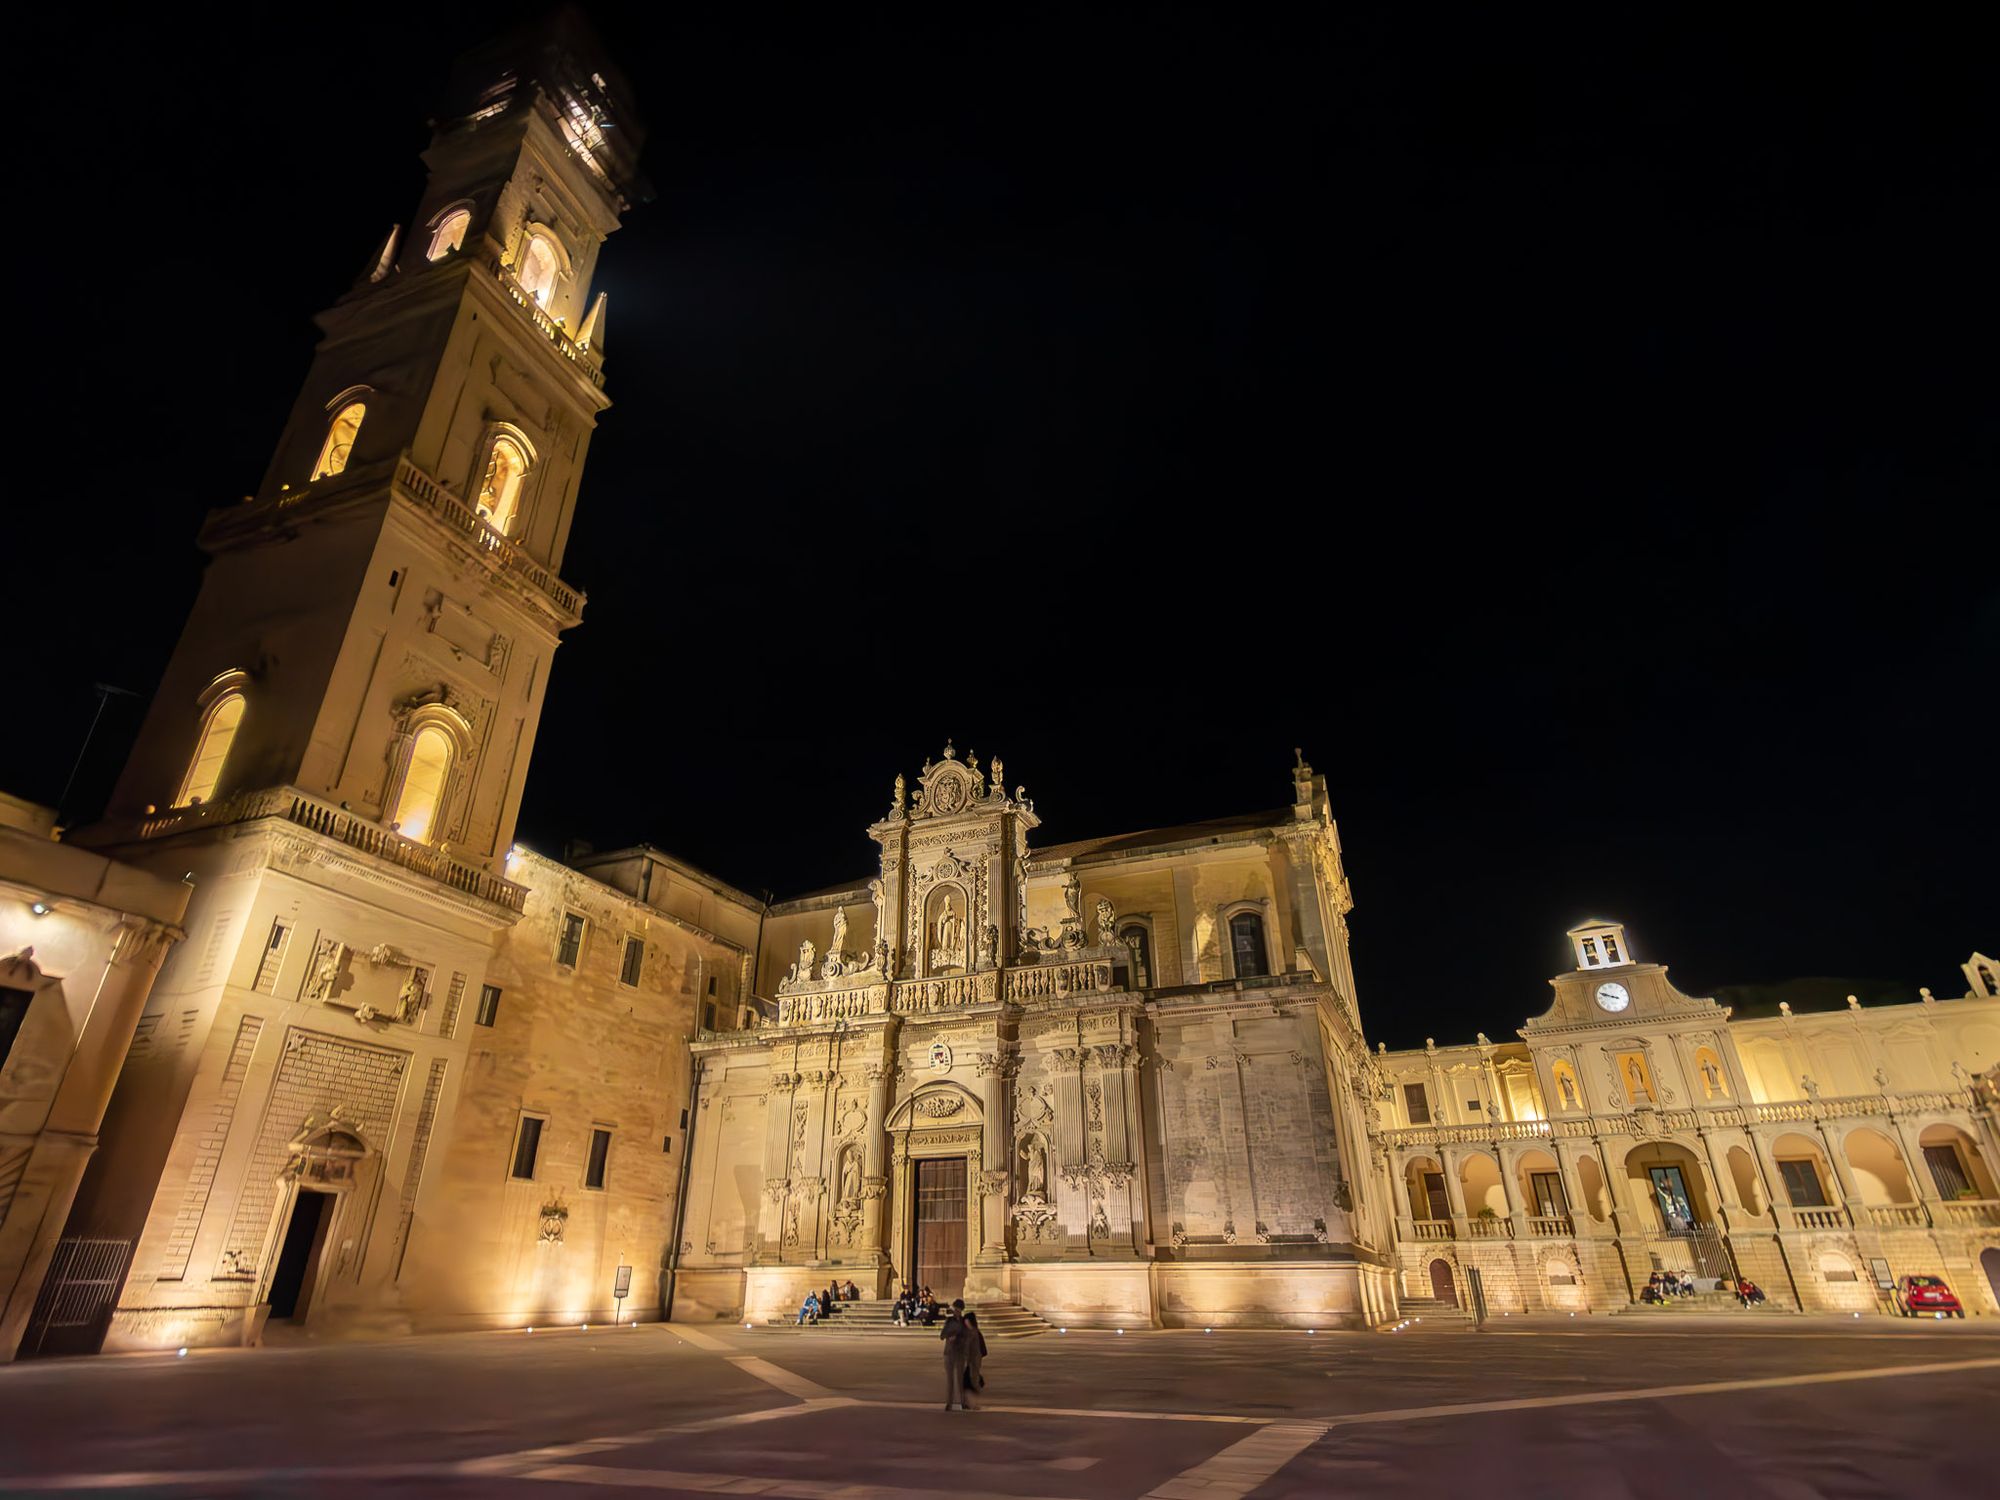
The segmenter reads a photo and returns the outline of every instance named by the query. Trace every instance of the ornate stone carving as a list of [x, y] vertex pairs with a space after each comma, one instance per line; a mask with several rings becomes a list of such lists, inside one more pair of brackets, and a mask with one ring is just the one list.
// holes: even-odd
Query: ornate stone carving
[[955, 1093], [937, 1092], [916, 1097], [911, 1108], [917, 1113], [936, 1119], [947, 1118], [961, 1113], [965, 1107], [964, 1099]]
[[303, 997], [308, 1000], [326, 1002], [337, 993], [348, 951], [344, 944], [331, 938], [321, 938], [316, 944]]
[[1096, 928], [1096, 945], [1100, 947], [1112, 947], [1117, 943], [1115, 906], [1108, 898], [1101, 897], [1095, 903], [1094, 912]]
[[988, 1196], [1003, 1193], [1008, 1185], [1009, 1175], [1005, 1170], [981, 1171], [976, 1184], [981, 1195]]
[[1094, 1131], [1102, 1131], [1104, 1127], [1103, 1098], [1102, 1088], [1098, 1083], [1092, 1082], [1086, 1086], [1085, 1093], [1089, 1110], [1089, 1128]]
[[786, 1177], [773, 1177], [766, 1179], [764, 1186], [765, 1195], [772, 1203], [782, 1202], [791, 1188], [791, 1179]]
[[559, 1244], [563, 1242], [569, 1212], [558, 1194], [543, 1204], [539, 1212], [538, 1241], [544, 1244]]

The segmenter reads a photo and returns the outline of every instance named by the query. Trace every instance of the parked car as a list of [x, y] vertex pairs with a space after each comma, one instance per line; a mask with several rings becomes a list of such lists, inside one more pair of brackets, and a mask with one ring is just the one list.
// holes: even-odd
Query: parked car
[[1905, 1275], [1899, 1279], [1897, 1303], [1901, 1314], [1908, 1317], [1930, 1317], [1941, 1318], [1948, 1315], [1963, 1319], [1965, 1314], [1960, 1302], [1941, 1278], [1927, 1275]]

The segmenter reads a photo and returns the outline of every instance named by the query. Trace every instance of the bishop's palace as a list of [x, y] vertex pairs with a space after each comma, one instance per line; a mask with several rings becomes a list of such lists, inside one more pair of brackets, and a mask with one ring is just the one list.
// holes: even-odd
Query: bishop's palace
[[912, 1283], [1065, 1325], [1372, 1327], [1409, 1315], [1631, 1312], [1655, 1270], [1761, 1286], [1767, 1313], [1894, 1312], [1897, 1278], [1942, 1275], [1974, 1317], [2000, 1314], [2000, 966], [1974, 954], [1964, 997], [1751, 1018], [1682, 991], [1610, 921], [1572, 932], [1573, 965], [1515, 1037], [1392, 1053], [1369, 1045], [1349, 963], [1350, 887], [1328, 786], [1302, 758], [1245, 799], [1273, 810], [1051, 847], [1011, 766], [947, 746], [919, 768], [884, 767], [873, 863], [845, 887], [767, 903], [646, 845], [558, 862], [514, 847], [514, 826], [557, 642], [585, 605], [559, 574], [604, 393], [605, 306], [591, 279], [635, 179], [638, 127], [617, 72], [574, 34], [466, 58], [428, 151], [424, 198], [320, 323], [324, 334], [261, 486], [204, 522], [205, 582], [102, 822], [58, 836], [47, 810], [0, 798], [0, 1352], [18, 1355], [603, 1320], [771, 1320], [837, 1276], [877, 1301]]

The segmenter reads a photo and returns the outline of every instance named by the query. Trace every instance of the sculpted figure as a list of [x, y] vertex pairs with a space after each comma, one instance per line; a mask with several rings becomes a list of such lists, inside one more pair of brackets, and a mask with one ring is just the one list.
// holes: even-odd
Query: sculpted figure
[[841, 1202], [850, 1202], [858, 1200], [860, 1195], [860, 1171], [856, 1152], [850, 1150], [844, 1154], [842, 1167], [840, 1195]]
[[1025, 1193], [1029, 1197], [1041, 1198], [1046, 1196], [1047, 1184], [1046, 1154], [1039, 1142], [1030, 1140], [1026, 1153]]
[[848, 924], [844, 908], [837, 908], [833, 922], [832, 939], [828, 952], [830, 956], [839, 956], [845, 954], [845, 942]]
[[800, 981], [808, 979], [812, 976], [816, 952], [815, 945], [809, 940], [805, 940], [800, 943], [795, 973]]
[[1566, 1071], [1559, 1075], [1563, 1101], [1566, 1108], [1573, 1109], [1578, 1108], [1574, 1078]]
[[1115, 909], [1113, 904], [1108, 898], [1100, 897], [1094, 907], [1097, 932], [1097, 945], [1105, 947], [1113, 946], [1116, 942], [1115, 925]]
[[937, 928], [937, 947], [946, 957], [948, 962], [962, 959], [963, 927], [952, 896], [947, 895], [941, 908]]

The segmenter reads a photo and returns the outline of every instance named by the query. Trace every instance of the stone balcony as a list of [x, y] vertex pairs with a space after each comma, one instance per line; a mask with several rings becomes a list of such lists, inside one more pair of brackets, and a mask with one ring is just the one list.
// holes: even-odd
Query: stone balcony
[[354, 851], [374, 861], [418, 875], [479, 901], [517, 915], [524, 911], [527, 889], [476, 865], [453, 857], [444, 850], [403, 837], [373, 820], [341, 808], [296, 787], [285, 786], [242, 793], [210, 803], [172, 809], [123, 824], [107, 824], [95, 832], [94, 843], [156, 840], [195, 831], [269, 820], [291, 826]]

